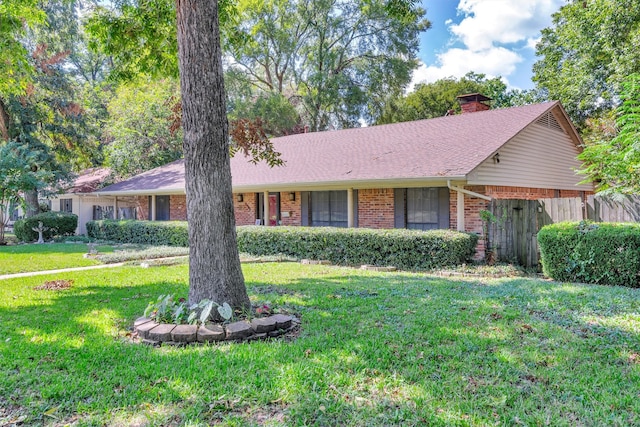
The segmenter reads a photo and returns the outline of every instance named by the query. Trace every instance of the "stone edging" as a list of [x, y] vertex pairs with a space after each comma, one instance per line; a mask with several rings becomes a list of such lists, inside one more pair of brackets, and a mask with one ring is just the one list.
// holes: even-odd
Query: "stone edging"
[[240, 321], [228, 324], [207, 323], [206, 325], [181, 325], [158, 323], [149, 318], [141, 317], [134, 322], [134, 331], [144, 344], [158, 346], [163, 344], [177, 346], [195, 343], [202, 343], [224, 341], [247, 341], [264, 339], [280, 336], [297, 328], [300, 323], [295, 317], [281, 314], [277, 314], [268, 317], [256, 318], [251, 321]]

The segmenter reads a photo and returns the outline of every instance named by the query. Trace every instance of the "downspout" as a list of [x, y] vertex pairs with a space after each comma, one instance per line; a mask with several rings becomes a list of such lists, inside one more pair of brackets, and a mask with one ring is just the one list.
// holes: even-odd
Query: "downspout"
[[457, 191], [457, 231], [464, 231], [464, 224], [465, 220], [464, 213], [464, 194], [474, 197], [489, 201], [491, 201], [492, 197], [481, 194], [459, 187], [452, 185], [450, 180], [447, 180], [447, 187], [451, 190]]

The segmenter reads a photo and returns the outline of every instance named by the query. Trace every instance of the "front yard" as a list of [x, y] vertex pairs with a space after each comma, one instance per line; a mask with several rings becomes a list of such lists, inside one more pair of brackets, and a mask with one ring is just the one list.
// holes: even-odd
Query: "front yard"
[[[253, 302], [266, 302], [301, 316], [302, 326], [298, 339], [179, 348], [154, 348], [131, 343], [127, 331], [152, 298], [168, 293], [187, 296], [187, 267], [125, 267], [0, 281], [0, 425], [19, 421], [26, 425], [209, 425], [217, 422], [226, 425], [475, 425], [640, 425], [640, 297], [639, 290], [559, 283], [533, 279], [454, 279], [411, 273], [379, 273], [339, 267], [302, 265], [295, 263], [244, 264], [248, 290]], [[52, 279], [73, 279], [72, 288], [59, 291], [33, 289]]]
[[[67, 244], [63, 243], [49, 244], [35, 244], [4, 246], [0, 246], [0, 275], [28, 272], [59, 269], [73, 267], [80, 267], [100, 264], [97, 260], [87, 259], [82, 256], [88, 252], [87, 244], [79, 243]], [[110, 246], [98, 246], [100, 252], [112, 252], [113, 248]]]

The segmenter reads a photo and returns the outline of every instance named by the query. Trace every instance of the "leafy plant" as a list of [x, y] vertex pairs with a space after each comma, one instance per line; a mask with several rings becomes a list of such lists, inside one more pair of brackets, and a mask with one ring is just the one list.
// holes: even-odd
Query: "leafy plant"
[[179, 298], [177, 302], [173, 295], [168, 294], [166, 295], [160, 295], [156, 301], [151, 301], [144, 312], [144, 316], [152, 319], [159, 323], [190, 324], [203, 324], [210, 319], [214, 307], [217, 307], [217, 311], [225, 321], [229, 321], [233, 316], [233, 311], [229, 304], [225, 302], [221, 305], [211, 300], [205, 299], [196, 304], [188, 305], [185, 298]]
[[541, 260], [545, 275], [556, 280], [636, 287], [640, 287], [640, 253], [638, 249], [640, 245], [640, 225], [634, 224], [601, 223], [596, 224], [583, 221], [559, 223], [543, 227], [537, 235], [541, 253]]

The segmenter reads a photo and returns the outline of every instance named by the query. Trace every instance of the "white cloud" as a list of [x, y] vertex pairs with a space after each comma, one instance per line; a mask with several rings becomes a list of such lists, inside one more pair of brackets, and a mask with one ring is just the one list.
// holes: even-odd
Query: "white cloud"
[[536, 37], [540, 30], [551, 23], [551, 16], [563, 4], [565, 0], [461, 0], [458, 6], [458, 12], [464, 16], [460, 23], [451, 25], [450, 29], [468, 48], [475, 51], [485, 49], [497, 44], [508, 44], [522, 42], [532, 37]]
[[517, 65], [524, 61], [523, 53], [527, 50], [531, 54], [540, 36], [540, 30], [551, 25], [551, 15], [564, 4], [566, 0], [460, 0], [457, 8], [459, 16], [463, 16], [457, 24], [450, 20], [445, 21], [452, 35], [449, 45], [457, 44], [462, 47], [452, 47], [436, 56], [435, 64], [421, 65], [414, 75], [411, 87], [417, 82], [431, 82], [444, 77], [460, 77], [470, 71], [485, 74], [489, 77], [502, 76], [505, 80], [516, 71]]
[[428, 66], [421, 62], [419, 68], [414, 72], [412, 81], [410, 85], [409, 91], [413, 90], [413, 86], [418, 83], [432, 82], [447, 77], [461, 77], [471, 71], [478, 73], [485, 74], [490, 78], [498, 76], [503, 76], [504, 81], [508, 84], [505, 77], [512, 73], [515, 69], [517, 64], [523, 60], [521, 56], [514, 52], [502, 47], [493, 47], [485, 50], [474, 52], [467, 49], [453, 48], [441, 54], [437, 55], [439, 65]]

